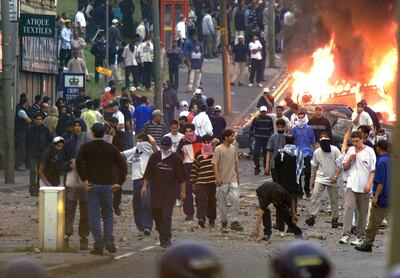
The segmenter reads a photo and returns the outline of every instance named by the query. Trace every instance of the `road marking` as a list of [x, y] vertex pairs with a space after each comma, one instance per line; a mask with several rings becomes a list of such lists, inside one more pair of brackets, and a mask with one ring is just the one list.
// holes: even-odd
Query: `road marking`
[[137, 253], [135, 252], [129, 252], [127, 253], [113, 258], [116, 260], [123, 259], [133, 255]]
[[139, 250], [140, 251], [147, 251], [155, 248], [157, 246], [148, 246], [146, 247]]

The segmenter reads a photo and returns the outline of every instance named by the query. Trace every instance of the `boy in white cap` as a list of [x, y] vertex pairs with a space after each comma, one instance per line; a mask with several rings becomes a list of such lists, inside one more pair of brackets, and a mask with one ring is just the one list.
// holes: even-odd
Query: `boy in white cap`
[[248, 59], [248, 50], [244, 42], [244, 36], [239, 34], [238, 39], [238, 43], [234, 46], [232, 51], [233, 57], [234, 71], [231, 82], [231, 84], [233, 87], [238, 80], [238, 82], [239, 86], [243, 86], [244, 80], [244, 74], [245, 72]]

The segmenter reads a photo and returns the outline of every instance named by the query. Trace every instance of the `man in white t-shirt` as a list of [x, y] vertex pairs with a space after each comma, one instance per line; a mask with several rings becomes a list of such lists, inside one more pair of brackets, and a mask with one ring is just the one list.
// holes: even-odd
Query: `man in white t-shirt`
[[362, 104], [364, 103], [361, 102], [357, 103], [357, 110], [353, 112], [352, 117], [352, 121], [353, 125], [352, 127], [352, 131], [357, 131], [360, 126], [362, 125], [366, 125], [370, 127], [372, 131], [374, 131], [373, 122], [369, 114], [363, 110], [364, 105]]
[[372, 186], [375, 172], [376, 156], [373, 149], [363, 144], [363, 140], [361, 132], [357, 131], [353, 131], [351, 135], [351, 141], [354, 147], [350, 147], [346, 154], [343, 164], [343, 169], [348, 171], [347, 186], [345, 194], [345, 208], [343, 226], [343, 236], [338, 243], [345, 244], [350, 242], [351, 238], [351, 233], [353, 213], [356, 206], [359, 216], [357, 226], [357, 240], [351, 242], [352, 245], [358, 245], [363, 243], [368, 213], [370, 193]]
[[134, 216], [136, 227], [148, 237], [151, 233], [153, 223], [150, 206], [150, 193], [149, 189], [144, 197], [140, 194], [143, 184], [143, 178], [150, 156], [158, 150], [155, 140], [151, 135], [139, 134], [137, 138], [137, 146], [121, 153], [125, 156], [128, 162], [132, 164], [133, 195], [133, 200]]
[[118, 119], [118, 127], [117, 127], [119, 131], [125, 132], [125, 118], [122, 112], [120, 111], [119, 110], [119, 104], [116, 102], [112, 102], [112, 104], [111, 104], [114, 109], [114, 113], [113, 113], [112, 117], [114, 117]]
[[85, 7], [84, 5], [80, 5], [78, 10], [75, 16], [75, 23], [79, 36], [85, 39], [86, 35], [85, 33], [86, 29], [86, 21], [84, 13], [85, 11]]
[[261, 82], [263, 78], [262, 55], [262, 46], [256, 35], [252, 36], [252, 40], [249, 44], [249, 49], [251, 54], [250, 59], [251, 57], [251, 69], [249, 81], [249, 85], [247, 86], [251, 87], [254, 86], [254, 79], [256, 76], [256, 82], [259, 87], [263, 87], [262, 83]]
[[186, 19], [182, 16], [181, 16], [179, 21], [176, 26], [176, 40], [180, 41], [180, 43], [183, 43], [186, 38]]
[[172, 151], [175, 153], [179, 145], [179, 143], [184, 136], [184, 135], [178, 132], [179, 130], [179, 125], [178, 121], [174, 120], [172, 121], [171, 121], [169, 125], [170, 131], [169, 133], [164, 136], [166, 136], [170, 137], [172, 141]]
[[320, 134], [319, 147], [313, 154], [313, 158], [312, 163], [313, 165], [311, 179], [310, 183], [313, 190], [311, 198], [311, 206], [309, 210], [309, 218], [305, 221], [308, 226], [313, 226], [318, 213], [321, 196], [324, 190], [327, 189], [332, 210], [332, 228], [339, 228], [338, 219], [339, 219], [338, 198], [338, 194], [337, 183], [341, 168], [337, 166], [337, 161], [341, 154], [339, 150], [336, 146], [331, 145], [331, 139], [326, 131], [322, 131]]

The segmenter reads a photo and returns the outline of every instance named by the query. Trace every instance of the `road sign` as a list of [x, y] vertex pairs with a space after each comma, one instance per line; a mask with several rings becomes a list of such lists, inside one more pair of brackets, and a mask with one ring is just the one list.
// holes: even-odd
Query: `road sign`
[[112, 70], [110, 69], [105, 68], [101, 67], [96, 67], [96, 71], [101, 74], [108, 76], [111, 76], [112, 74]]
[[83, 73], [77, 73], [65, 72], [67, 73], [63, 73], [63, 96], [66, 101], [70, 101], [74, 99], [79, 96], [79, 92], [85, 89], [85, 74]]

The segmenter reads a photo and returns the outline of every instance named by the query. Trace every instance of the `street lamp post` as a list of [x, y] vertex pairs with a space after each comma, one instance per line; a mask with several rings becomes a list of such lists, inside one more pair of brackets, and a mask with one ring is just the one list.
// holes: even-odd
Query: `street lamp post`
[[232, 111], [231, 106], [231, 91], [230, 84], [229, 61], [229, 52], [228, 35], [227, 12], [226, 5], [226, 0], [221, 0], [220, 3], [220, 19], [221, 23], [220, 30], [221, 34], [222, 54], [222, 61], [223, 79], [224, 101], [224, 107], [225, 115], [230, 115]]

